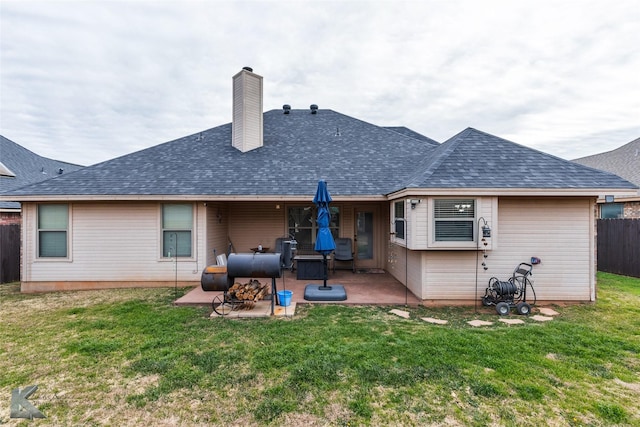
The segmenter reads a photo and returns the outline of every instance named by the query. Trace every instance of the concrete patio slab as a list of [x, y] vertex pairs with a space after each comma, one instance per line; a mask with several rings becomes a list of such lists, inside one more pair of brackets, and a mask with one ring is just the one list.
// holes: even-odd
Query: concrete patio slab
[[[277, 290], [287, 289], [293, 291], [292, 302], [314, 304], [373, 305], [405, 305], [414, 307], [420, 305], [422, 301], [417, 298], [389, 273], [354, 273], [349, 270], [338, 270], [329, 274], [329, 282], [343, 285], [347, 295], [346, 301], [305, 301], [304, 296], [305, 287], [309, 284], [309, 280], [296, 280], [296, 273], [285, 270], [282, 277], [276, 279], [276, 286]], [[177, 305], [210, 305], [214, 297], [223, 292], [204, 292], [199, 284], [182, 297], [173, 302]], [[272, 279], [257, 279], [263, 283]], [[237, 278], [237, 280], [243, 283], [244, 278]]]

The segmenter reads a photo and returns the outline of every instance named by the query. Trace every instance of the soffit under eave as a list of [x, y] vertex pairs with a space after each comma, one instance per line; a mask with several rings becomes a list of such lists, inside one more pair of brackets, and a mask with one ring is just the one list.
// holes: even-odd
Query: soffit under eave
[[467, 188], [461, 189], [453, 188], [427, 189], [414, 188], [410, 189], [404, 189], [387, 195], [388, 200], [393, 200], [418, 196], [480, 196], [529, 196], [568, 197], [597, 197], [603, 194], [613, 195], [616, 197], [627, 197], [636, 195], [635, 191], [628, 189], [548, 189], [543, 188], [537, 189], [528, 189], [516, 188], [512, 189], [498, 188]]

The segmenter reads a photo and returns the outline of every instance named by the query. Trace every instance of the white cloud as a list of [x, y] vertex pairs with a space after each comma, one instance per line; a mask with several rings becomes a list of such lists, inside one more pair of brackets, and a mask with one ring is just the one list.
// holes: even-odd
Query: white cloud
[[88, 165], [231, 121], [231, 77], [247, 64], [265, 78], [265, 109], [280, 108], [284, 102], [303, 109], [314, 103], [380, 125], [403, 125], [442, 141], [469, 126], [569, 159], [612, 149], [640, 136], [640, 85], [636, 75], [640, 65], [640, 44], [637, 36], [640, 14], [636, 1], [435, 1], [249, 2], [97, 1], [37, 2], [4, 0], [1, 4], [0, 133], [41, 155]]

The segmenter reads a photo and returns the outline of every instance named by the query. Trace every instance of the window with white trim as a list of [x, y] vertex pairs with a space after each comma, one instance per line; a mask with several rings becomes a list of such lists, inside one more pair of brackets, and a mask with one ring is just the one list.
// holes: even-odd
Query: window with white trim
[[474, 199], [435, 199], [433, 216], [434, 220], [434, 240], [437, 242], [474, 242], [475, 207], [476, 204]]
[[68, 238], [69, 208], [67, 204], [42, 204], [38, 206], [37, 216], [38, 230], [38, 258], [68, 258]]
[[192, 257], [192, 251], [193, 208], [193, 204], [162, 204], [162, 256], [167, 258], [176, 257]]
[[405, 213], [405, 202], [403, 199], [402, 201], [398, 201], [394, 203], [394, 230], [396, 238], [404, 240], [405, 238], [405, 228], [406, 224]]

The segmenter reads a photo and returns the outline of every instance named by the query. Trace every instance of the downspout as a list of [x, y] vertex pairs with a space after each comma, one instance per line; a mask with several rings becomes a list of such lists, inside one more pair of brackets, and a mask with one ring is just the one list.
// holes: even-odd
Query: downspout
[[589, 282], [590, 300], [592, 302], [596, 302], [596, 298], [597, 292], [596, 293], [597, 279], [597, 220], [596, 220], [598, 213], [597, 202], [596, 204], [597, 199], [593, 197], [589, 202], [592, 213], [590, 216], [590, 227], [592, 231], [590, 234], [590, 244], [591, 248], [590, 253], [590, 278]]

